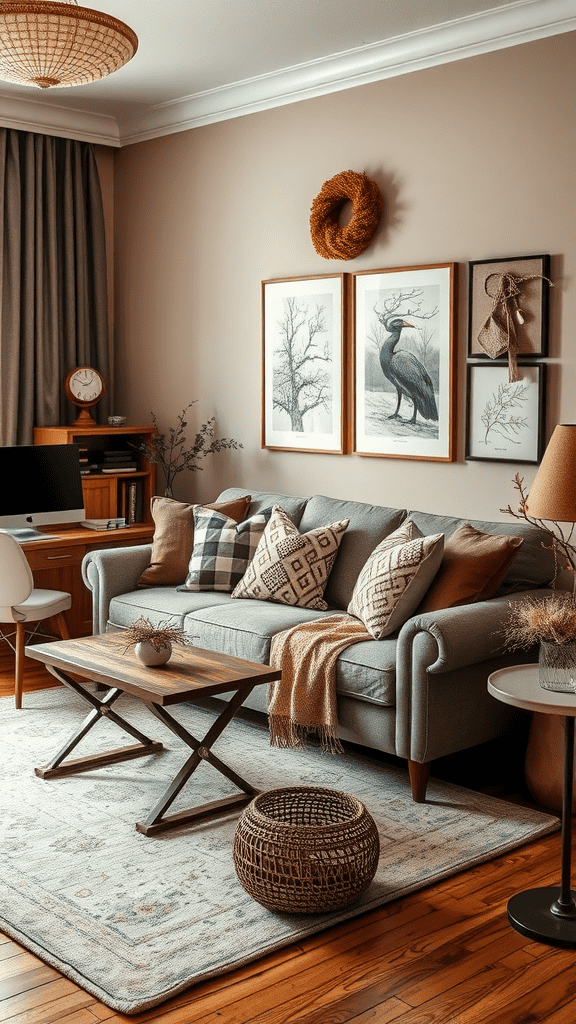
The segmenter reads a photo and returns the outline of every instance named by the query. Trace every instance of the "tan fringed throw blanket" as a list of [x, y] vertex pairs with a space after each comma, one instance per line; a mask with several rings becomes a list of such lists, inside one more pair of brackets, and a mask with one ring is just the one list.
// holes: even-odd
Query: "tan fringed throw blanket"
[[268, 684], [268, 704], [271, 746], [295, 748], [302, 748], [309, 733], [318, 733], [323, 751], [337, 753], [344, 750], [336, 734], [338, 725], [335, 686], [335, 666], [339, 653], [349, 646], [372, 638], [361, 621], [347, 614], [339, 614], [299, 625], [276, 635], [271, 644], [271, 666], [282, 671], [282, 680]]

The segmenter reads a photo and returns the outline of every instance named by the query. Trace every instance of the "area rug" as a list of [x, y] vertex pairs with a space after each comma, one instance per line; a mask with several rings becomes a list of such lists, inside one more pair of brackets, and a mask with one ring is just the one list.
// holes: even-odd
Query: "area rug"
[[[352, 793], [363, 801], [379, 826], [381, 853], [377, 877], [357, 903], [337, 912], [310, 916], [272, 913], [252, 900], [237, 881], [230, 852], [238, 814], [147, 838], [135, 830], [135, 821], [144, 819], [190, 752], [136, 699], [124, 695], [115, 705], [121, 714], [167, 747], [166, 751], [67, 778], [41, 780], [32, 769], [49, 761], [84, 717], [86, 705], [63, 687], [24, 695], [24, 709], [15, 711], [12, 698], [0, 700], [0, 929], [110, 1007], [129, 1014], [154, 1006], [203, 979], [227, 972], [276, 949], [508, 851], [559, 827], [554, 817], [432, 779], [425, 805], [412, 803], [407, 771], [363, 757], [322, 754], [317, 747], [300, 752], [270, 748], [267, 729], [256, 720], [235, 719], [217, 742], [214, 752], [260, 789], [297, 785], [320, 785]], [[227, 780], [203, 762], [173, 806], [173, 810], [236, 793]], [[75, 751], [75, 756], [131, 742], [114, 724], [103, 719]], [[211, 708], [180, 705], [172, 712], [199, 738], [215, 716]]]

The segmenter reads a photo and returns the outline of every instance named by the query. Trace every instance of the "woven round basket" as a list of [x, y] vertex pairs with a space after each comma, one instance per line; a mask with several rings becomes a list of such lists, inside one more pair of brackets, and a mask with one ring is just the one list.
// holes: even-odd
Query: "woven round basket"
[[379, 855], [379, 837], [375, 822], [360, 800], [345, 793], [318, 787], [293, 787], [268, 791], [257, 796], [246, 808], [237, 824], [233, 845], [234, 868], [244, 889], [257, 901], [268, 909], [292, 913], [316, 913], [330, 911], [354, 902], [368, 886], [376, 873]]

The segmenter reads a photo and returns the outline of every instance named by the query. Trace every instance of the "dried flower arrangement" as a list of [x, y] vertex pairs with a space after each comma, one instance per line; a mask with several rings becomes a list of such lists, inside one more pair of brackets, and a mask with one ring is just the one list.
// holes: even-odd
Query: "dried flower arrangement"
[[141, 617], [122, 633], [121, 644], [123, 648], [123, 653], [140, 643], [149, 642], [157, 651], [169, 644], [184, 646], [193, 645], [194, 639], [180, 627], [172, 625], [168, 620], [161, 622], [155, 627], [150, 620], [145, 617]]
[[540, 599], [528, 597], [511, 607], [510, 617], [503, 631], [506, 648], [512, 650], [529, 647], [537, 643], [546, 642], [562, 645], [576, 641], [576, 597], [566, 592], [559, 593]]
[[214, 438], [215, 417], [210, 418], [197, 432], [192, 443], [185, 447], [186, 441], [187, 413], [195, 402], [190, 402], [177, 417], [177, 426], [169, 428], [167, 435], [159, 431], [155, 414], [151, 413], [152, 421], [156, 431], [151, 440], [132, 445], [136, 450], [141, 452], [149, 462], [160, 465], [165, 478], [165, 497], [173, 497], [174, 481], [177, 474], [186, 469], [191, 471], [202, 470], [197, 460], [219, 452], [224, 449], [234, 449], [243, 448], [242, 444], [232, 439], [224, 438]]
[[552, 582], [554, 586], [560, 569], [566, 569], [572, 572], [573, 590], [576, 594], [576, 551], [572, 543], [574, 531], [576, 524], [572, 524], [566, 534], [559, 523], [553, 521], [553, 529], [546, 525], [543, 520], [537, 519], [528, 515], [526, 507], [528, 496], [525, 490], [523, 478], [517, 473], [514, 478], [513, 483], [520, 496], [518, 510], [514, 511], [509, 505], [499, 511], [509, 514], [517, 519], [522, 519], [531, 525], [540, 529], [549, 536], [552, 544], [542, 546], [554, 552], [554, 578]]

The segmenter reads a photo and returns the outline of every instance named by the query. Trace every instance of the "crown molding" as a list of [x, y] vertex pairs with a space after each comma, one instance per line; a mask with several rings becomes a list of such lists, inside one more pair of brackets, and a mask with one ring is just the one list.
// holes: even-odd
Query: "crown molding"
[[7, 93], [0, 97], [0, 121], [3, 125], [48, 134], [53, 134], [119, 147], [339, 91], [567, 32], [576, 30], [576, 12], [574, 0], [516, 0], [505, 6], [288, 68], [275, 72], [152, 106], [139, 114], [123, 119], [12, 97]]

